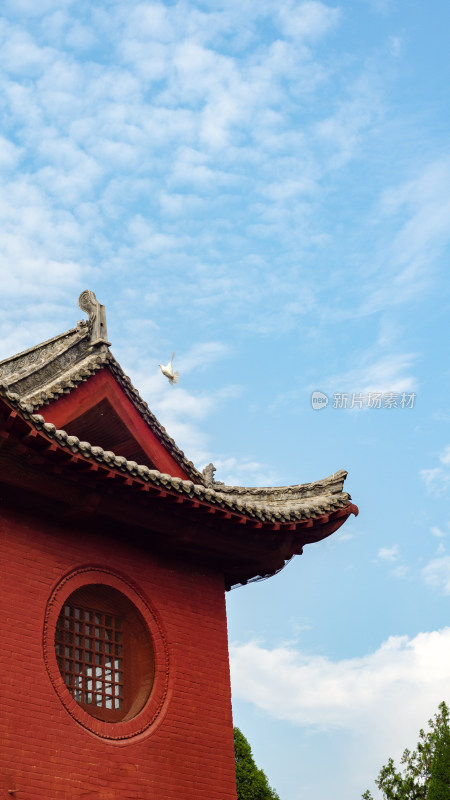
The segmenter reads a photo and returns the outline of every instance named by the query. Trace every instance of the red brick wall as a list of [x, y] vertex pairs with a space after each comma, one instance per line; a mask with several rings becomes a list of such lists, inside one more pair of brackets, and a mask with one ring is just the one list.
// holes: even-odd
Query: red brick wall
[[[17, 511], [6, 512], [3, 504], [0, 519], [0, 558], [2, 577], [0, 588], [0, 684], [1, 704], [0, 727], [0, 799], [17, 796], [17, 800], [95, 800], [236, 800], [225, 602], [222, 576], [144, 553], [130, 542], [113, 540], [84, 530], [86, 523], [65, 528], [55, 523], [34, 520]], [[92, 563], [114, 570], [131, 579], [157, 611], [166, 635], [170, 660], [170, 682], [165, 709], [154, 726], [139, 737], [121, 743], [105, 741], [85, 729], [69, 715], [52, 686], [44, 661], [42, 641], [45, 610], [53, 589], [63, 576], [78, 566]], [[16, 789], [17, 795], [10, 795], [7, 789]]]

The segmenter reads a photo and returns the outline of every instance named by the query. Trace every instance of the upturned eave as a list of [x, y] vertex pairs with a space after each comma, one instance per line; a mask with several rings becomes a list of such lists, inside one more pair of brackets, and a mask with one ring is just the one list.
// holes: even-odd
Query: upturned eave
[[83, 442], [48, 423], [4, 384], [0, 384], [0, 459], [2, 464], [0, 480], [13, 486], [22, 487], [32, 496], [41, 495], [54, 514], [73, 519], [86, 516], [93, 525], [123, 525], [125, 521], [138, 532], [143, 546], [153, 546], [178, 557], [199, 559], [222, 570], [227, 588], [267, 577], [279, 571], [296, 554], [301, 554], [304, 545], [327, 537], [341, 526], [350, 515], [359, 513], [349, 495], [341, 490], [346, 472], [337, 473], [326, 480], [295, 487], [280, 487], [281, 494], [293, 489], [297, 503], [286, 506], [272, 502], [278, 489], [263, 490], [271, 493], [272, 503], [255, 502], [255, 489], [235, 493], [237, 487], [208, 487], [152, 470], [87, 442]]

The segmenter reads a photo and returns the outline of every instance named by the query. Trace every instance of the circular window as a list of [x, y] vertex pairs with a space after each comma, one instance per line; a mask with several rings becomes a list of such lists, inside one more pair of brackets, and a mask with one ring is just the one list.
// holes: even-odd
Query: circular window
[[114, 740], [139, 735], [151, 727], [161, 715], [167, 693], [169, 673], [167, 647], [158, 618], [140, 592], [125, 579], [108, 571], [87, 567], [78, 570], [63, 579], [57, 586], [48, 603], [44, 629], [44, 655], [50, 677], [60, 699], [72, 716], [82, 725], [98, 735]]
[[151, 691], [154, 675], [153, 649], [149, 633], [142, 616], [126, 596], [111, 587], [104, 585], [88, 584], [72, 593], [65, 602], [58, 617], [55, 634], [55, 651], [60, 672], [71, 695], [88, 713], [101, 720], [115, 722], [134, 717], [143, 707]]

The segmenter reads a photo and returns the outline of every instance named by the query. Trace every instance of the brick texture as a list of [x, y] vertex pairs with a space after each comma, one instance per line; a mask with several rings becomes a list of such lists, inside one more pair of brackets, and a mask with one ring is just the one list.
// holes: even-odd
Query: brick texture
[[[0, 777], [0, 798], [31, 800], [236, 800], [228, 651], [223, 576], [212, 569], [192, 567], [174, 559], [157, 556], [131, 542], [94, 533], [85, 524], [65, 526], [12, 508], [8, 510], [3, 497], [0, 524], [0, 558], [3, 570], [0, 591], [1, 746]], [[170, 658], [170, 684], [165, 710], [157, 724], [142, 736], [119, 743], [103, 740], [79, 725], [69, 714], [52, 687], [43, 656], [43, 628], [46, 605], [54, 587], [69, 571], [88, 564], [102, 566], [129, 576], [156, 609], [166, 634]]]

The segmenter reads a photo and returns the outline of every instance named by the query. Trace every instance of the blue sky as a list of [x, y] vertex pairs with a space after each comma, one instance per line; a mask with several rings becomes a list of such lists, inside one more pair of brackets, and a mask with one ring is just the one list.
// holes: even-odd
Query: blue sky
[[[228, 598], [234, 715], [282, 800], [347, 800], [360, 797], [387, 758], [416, 743], [418, 730], [450, 694], [450, 362], [448, 352], [450, 194], [448, 2], [399, 0], [172, 2], [5, 0], [0, 25], [0, 92], [1, 358], [72, 327], [81, 314], [76, 307], [77, 294], [89, 287], [106, 306], [112, 350], [166, 428], [198, 466], [214, 461], [218, 480], [246, 485], [291, 484], [316, 480], [344, 467], [349, 473], [347, 485], [361, 512], [329, 540], [308, 548], [274, 579], [232, 592]], [[414, 393], [414, 408], [332, 408], [335, 393]], [[173, 390], [157, 371], [174, 349], [182, 380]], [[311, 408], [312, 391], [325, 392], [331, 401], [322, 411]]]

